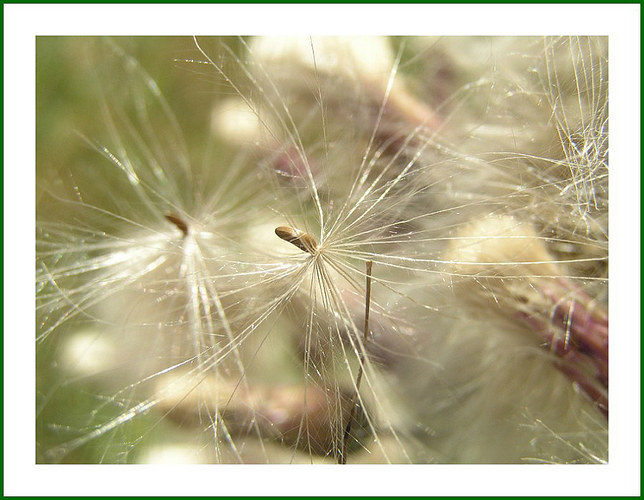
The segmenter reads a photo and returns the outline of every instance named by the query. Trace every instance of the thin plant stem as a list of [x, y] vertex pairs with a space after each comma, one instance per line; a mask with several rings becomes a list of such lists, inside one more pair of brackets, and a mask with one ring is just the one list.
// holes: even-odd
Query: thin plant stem
[[[354, 418], [356, 403], [364, 370], [364, 365], [365, 361], [364, 350], [360, 350], [359, 359], [360, 360], [358, 373], [356, 381], [356, 392], [351, 405], [350, 415], [343, 435], [341, 455], [338, 458], [338, 464], [346, 464], [347, 446], [352, 423]], [[365, 308], [364, 335], [363, 339], [366, 345], [369, 329], [369, 321], [371, 294], [372, 268], [373, 261], [366, 261], [366, 287]]]

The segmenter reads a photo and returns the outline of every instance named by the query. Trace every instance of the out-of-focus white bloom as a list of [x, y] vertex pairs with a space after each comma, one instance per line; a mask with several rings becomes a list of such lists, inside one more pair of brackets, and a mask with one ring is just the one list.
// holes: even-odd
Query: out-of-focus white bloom
[[117, 356], [118, 352], [117, 348], [103, 335], [95, 331], [83, 331], [76, 333], [65, 340], [62, 353], [61, 362], [66, 370], [82, 376], [99, 374], [104, 371], [115, 367], [118, 362]]

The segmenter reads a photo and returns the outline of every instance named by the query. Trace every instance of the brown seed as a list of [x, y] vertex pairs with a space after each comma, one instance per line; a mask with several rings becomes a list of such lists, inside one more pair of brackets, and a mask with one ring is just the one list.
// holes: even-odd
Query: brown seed
[[169, 213], [165, 215], [166, 220], [172, 222], [178, 229], [182, 231], [184, 237], [188, 235], [189, 228], [186, 222], [178, 215], [174, 213]]
[[317, 242], [310, 234], [302, 232], [288, 226], [280, 226], [275, 229], [275, 234], [282, 239], [293, 244], [303, 251], [313, 254], [317, 249]]

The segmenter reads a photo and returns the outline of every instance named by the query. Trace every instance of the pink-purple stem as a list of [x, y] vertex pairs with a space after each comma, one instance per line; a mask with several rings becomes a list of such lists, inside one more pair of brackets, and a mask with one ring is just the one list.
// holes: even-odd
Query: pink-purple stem
[[522, 312], [519, 316], [532, 327], [546, 343], [551, 352], [558, 358], [557, 366], [592, 399], [603, 414], [608, 418], [608, 316], [603, 307], [599, 306], [584, 292], [565, 279], [557, 279], [555, 286], [542, 288], [543, 295], [553, 304], [549, 317]]

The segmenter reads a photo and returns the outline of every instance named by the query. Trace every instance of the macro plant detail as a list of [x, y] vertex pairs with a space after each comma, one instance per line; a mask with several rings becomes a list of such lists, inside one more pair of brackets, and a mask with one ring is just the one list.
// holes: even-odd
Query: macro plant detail
[[[95, 108], [90, 131], [62, 119], [43, 93], [41, 123], [60, 122], [71, 130], [59, 163], [44, 132], [39, 132], [36, 278], [37, 350], [37, 462], [89, 463], [605, 463], [608, 459], [608, 78], [606, 37], [255, 37], [194, 39], [39, 39], [39, 54], [60, 54], [63, 48], [83, 49]], [[54, 72], [42, 58], [38, 66], [43, 79]], [[152, 72], [150, 53], [162, 59]]]

